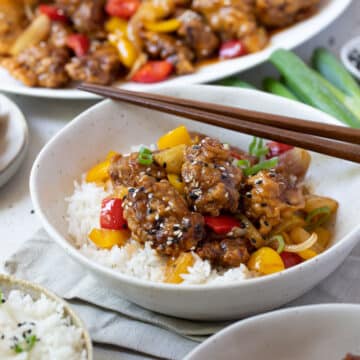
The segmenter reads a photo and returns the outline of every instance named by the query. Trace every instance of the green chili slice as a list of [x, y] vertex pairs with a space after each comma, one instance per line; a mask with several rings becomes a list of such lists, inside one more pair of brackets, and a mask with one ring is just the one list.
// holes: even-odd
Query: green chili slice
[[314, 228], [323, 224], [329, 219], [331, 212], [330, 208], [328, 206], [324, 206], [324, 207], [317, 208], [312, 211], [306, 216], [305, 220], [308, 227]]
[[249, 154], [256, 157], [260, 158], [264, 156], [268, 153], [269, 149], [266, 145], [264, 147], [264, 143], [263, 139], [255, 137], [254, 137], [252, 141], [249, 146]]
[[250, 161], [245, 159], [241, 159], [243, 160], [238, 160], [236, 164], [239, 167], [244, 169], [245, 168], [251, 167], [250, 166]]
[[272, 237], [266, 242], [267, 246], [276, 241], [277, 243], [277, 248], [276, 250], [279, 254], [283, 252], [285, 247], [285, 243], [284, 239], [282, 235], [276, 235]]
[[274, 158], [267, 160], [261, 162], [251, 167], [247, 168], [244, 169], [244, 174], [247, 176], [251, 176], [257, 174], [259, 171], [269, 169], [274, 168], [277, 166], [278, 162], [278, 157], [274, 157]]
[[152, 151], [144, 147], [142, 147], [139, 152], [138, 161], [139, 164], [149, 166], [147, 165], [151, 165], [153, 161]]

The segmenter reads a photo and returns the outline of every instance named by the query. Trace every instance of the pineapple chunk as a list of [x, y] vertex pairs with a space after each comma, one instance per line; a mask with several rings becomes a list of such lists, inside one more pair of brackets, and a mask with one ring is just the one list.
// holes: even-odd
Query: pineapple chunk
[[195, 260], [192, 254], [184, 252], [179, 255], [179, 257], [174, 260], [170, 260], [167, 265], [165, 282], [169, 283], [178, 284], [182, 282], [183, 282], [183, 278], [180, 275], [188, 273], [188, 268], [192, 266], [194, 264]]

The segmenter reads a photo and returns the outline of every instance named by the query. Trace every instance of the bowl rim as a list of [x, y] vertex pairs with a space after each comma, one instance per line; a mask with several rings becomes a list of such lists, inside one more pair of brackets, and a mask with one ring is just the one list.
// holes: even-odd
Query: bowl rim
[[24, 279], [20, 279], [11, 275], [4, 274], [0, 273], [0, 288], [2, 283], [7, 283], [10, 288], [14, 287], [13, 290], [17, 290], [18, 287], [23, 292], [27, 289], [34, 292], [45, 295], [46, 297], [55, 302], [62, 305], [64, 309], [66, 315], [70, 316], [71, 319], [74, 325], [82, 330], [83, 334], [84, 342], [84, 346], [87, 352], [87, 360], [93, 360], [93, 347], [90, 335], [84, 323], [71, 307], [71, 305], [51, 291], [42, 286]]
[[211, 336], [187, 354], [183, 360], [190, 360], [200, 351], [208, 346], [209, 344], [230, 333], [235, 329], [241, 328], [245, 328], [249, 325], [274, 318], [285, 316], [292, 313], [304, 313], [302, 312], [312, 313], [317, 312], [315, 313], [330, 311], [352, 311], [350, 312], [356, 311], [360, 313], [360, 304], [352, 303], [323, 303], [321, 304], [303, 305], [299, 306], [289, 307], [284, 309], [280, 309], [256, 315], [237, 321], [229, 326], [228, 326]]
[[[274, 274], [225, 283], [195, 284], [173, 284], [149, 281], [138, 278], [118, 272], [99, 264], [83, 255], [50, 224], [41, 208], [37, 190], [37, 175], [42, 159], [57, 140], [62, 137], [80, 122], [87, 118], [88, 114], [95, 112], [113, 101], [114, 100], [106, 99], [92, 106], [77, 116], [55, 135], [41, 150], [33, 164], [31, 171], [29, 184], [31, 197], [36, 214], [38, 215], [46, 231], [67, 253], [88, 270], [88, 268], [103, 276], [109, 277], [125, 283], [132, 286], [136, 285], [143, 288], [154, 290], [161, 290], [189, 292], [200, 292], [206, 290], [213, 290], [243, 287], [257, 286], [266, 282], [272, 281], [284, 276], [290, 276], [297, 272], [308, 268], [319, 262], [325, 262], [332, 256], [333, 252], [339, 250], [358, 233], [360, 236], [360, 223], [353, 229], [336, 243], [317, 256], [302, 263], [294, 267], [286, 269]], [[222, 92], [236, 93], [238, 97], [242, 92], [275, 99], [286, 103], [290, 102], [299, 107], [304, 107], [313, 112], [321, 114], [330, 123], [342, 125], [339, 121], [321, 111], [309, 106], [296, 101], [283, 98], [256, 90], [251, 89], [231, 88], [220, 86], [198, 85], [192, 85], [192, 87], [199, 88], [205, 87], [221, 88]], [[181, 88], [188, 89], [189, 88], [185, 85], [170, 88], [172, 89]], [[167, 89], [156, 90], [159, 93]]]

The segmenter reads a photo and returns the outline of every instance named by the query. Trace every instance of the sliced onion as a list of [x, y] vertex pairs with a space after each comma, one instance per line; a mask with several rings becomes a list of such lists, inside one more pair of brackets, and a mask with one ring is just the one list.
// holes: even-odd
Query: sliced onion
[[317, 242], [318, 238], [317, 234], [316, 233], [312, 233], [312, 235], [305, 241], [299, 244], [293, 245], [295, 244], [290, 245], [286, 244], [284, 248], [284, 251], [297, 253], [305, 250], [310, 248]]

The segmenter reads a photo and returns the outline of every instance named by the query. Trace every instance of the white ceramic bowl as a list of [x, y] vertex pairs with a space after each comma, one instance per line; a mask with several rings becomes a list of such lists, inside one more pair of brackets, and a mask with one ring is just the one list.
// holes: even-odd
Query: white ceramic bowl
[[[73, 180], [77, 179], [95, 163], [103, 159], [109, 150], [128, 152], [132, 144], [152, 144], [164, 133], [180, 124], [185, 124], [190, 130], [194, 130], [219, 138], [225, 142], [247, 148], [252, 137], [220, 128], [118, 102], [105, 101], [86, 111], [70, 123], [47, 144], [34, 163], [30, 181], [30, 188], [34, 206], [45, 228], [54, 240], [75, 260], [109, 287], [125, 298], [146, 308], [162, 313], [190, 319], [235, 319], [245, 315], [253, 314], [275, 308], [305, 293], [332, 272], [346, 257], [357, 242], [360, 231], [358, 216], [360, 212], [360, 200], [357, 195], [360, 187], [360, 166], [345, 161], [314, 154], [309, 179], [319, 194], [325, 194], [340, 201], [340, 207], [333, 246], [323, 254], [294, 268], [272, 275], [236, 283], [217, 285], [178, 285], [151, 283], [117, 273], [110, 269], [98, 265], [82, 255], [74, 248], [67, 233], [66, 210], [67, 205], [64, 198], [73, 192]], [[306, 118], [331, 123], [337, 123], [332, 118], [321, 112], [296, 102], [253, 90], [198, 85], [193, 86], [168, 88], [162, 91], [167, 94], [201, 100], [241, 106], [246, 108]]]
[[27, 152], [29, 141], [29, 136], [27, 124], [23, 114], [16, 104], [3, 95], [0, 95], [0, 173], [0, 187], [6, 183], [15, 174], [25, 158]]
[[49, 299], [57, 303], [62, 305], [65, 315], [70, 317], [72, 324], [78, 328], [82, 330], [84, 345], [87, 352], [87, 360], [93, 360], [93, 349], [91, 339], [87, 330], [83, 322], [65, 301], [46, 289], [36, 284], [10, 276], [4, 274], [0, 274], [0, 287], [5, 296], [12, 290], [19, 290], [26, 294], [30, 295], [33, 299], [37, 299], [43, 294]]
[[342, 304], [324, 304], [320, 305], [298, 307], [272, 312], [241, 321], [221, 331], [207, 340], [188, 355], [184, 360], [224, 359], [229, 360], [261, 360], [265, 359], [288, 360], [344, 360], [346, 353], [360, 354], [360, 305]]

